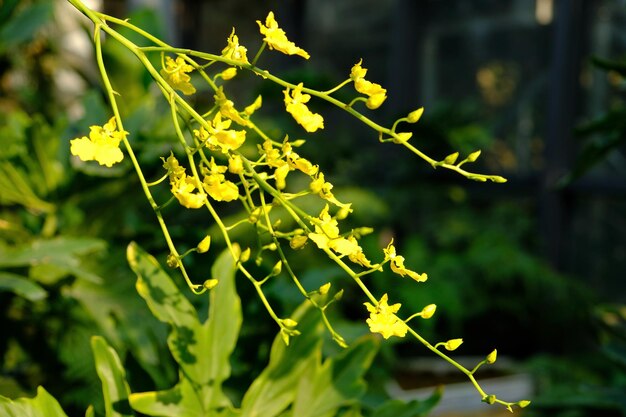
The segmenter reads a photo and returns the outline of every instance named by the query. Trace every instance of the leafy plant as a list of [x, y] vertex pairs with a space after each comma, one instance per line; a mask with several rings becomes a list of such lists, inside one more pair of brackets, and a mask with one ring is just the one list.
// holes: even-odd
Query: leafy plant
[[[135, 244], [128, 246], [129, 263], [137, 275], [136, 288], [156, 318], [169, 325], [168, 346], [179, 367], [179, 382], [173, 387], [162, 391], [132, 392], [126, 378], [126, 372], [116, 351], [101, 336], [93, 336], [91, 344], [98, 375], [101, 381], [106, 416], [132, 416], [136, 412], [152, 416], [200, 417], [205, 416], [303, 416], [368, 415], [380, 417], [394, 415], [423, 415], [436, 405], [441, 393], [435, 393], [429, 400], [404, 403], [396, 401], [384, 403], [370, 410], [363, 410], [359, 402], [366, 389], [363, 377], [378, 349], [379, 341], [371, 336], [363, 337], [335, 357], [322, 359], [322, 346], [325, 333], [321, 315], [306, 302], [292, 316], [300, 322], [302, 337], [295, 338], [288, 347], [280, 334], [274, 340], [268, 365], [241, 398], [236, 398], [240, 405], [236, 406], [223, 387], [231, 372], [230, 358], [234, 348], [242, 321], [241, 302], [235, 287], [235, 265], [229, 253], [223, 253], [212, 267], [212, 276], [220, 276], [220, 283], [210, 293], [211, 303], [208, 317], [203, 323], [198, 317], [198, 313], [156, 261]], [[14, 401], [0, 396], [0, 410], [7, 416], [66, 416], [56, 401], [41, 387], [35, 398]], [[94, 408], [89, 408], [86, 415], [94, 415]]]

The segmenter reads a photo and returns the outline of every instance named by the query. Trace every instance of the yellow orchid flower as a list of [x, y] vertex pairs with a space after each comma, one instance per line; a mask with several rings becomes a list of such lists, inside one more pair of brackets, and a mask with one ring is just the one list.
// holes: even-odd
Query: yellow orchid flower
[[174, 89], [178, 89], [186, 95], [190, 95], [196, 92], [195, 87], [190, 83], [191, 77], [186, 73], [193, 71], [193, 67], [185, 62], [185, 61], [182, 57], [178, 57], [174, 60], [168, 56], [165, 59], [165, 68], [161, 69], [160, 73], [165, 79]]
[[227, 45], [222, 51], [222, 56], [231, 60], [236, 61], [242, 64], [249, 64], [247, 56], [247, 48], [239, 44], [239, 40], [237, 34], [236, 36], [234, 27], [227, 41]]
[[125, 138], [128, 132], [117, 130], [115, 118], [113, 116], [104, 126], [90, 126], [89, 138], [85, 136], [70, 141], [71, 146], [70, 149], [71, 154], [77, 156], [83, 161], [89, 161], [94, 160], [100, 164], [109, 167], [116, 163], [122, 161], [124, 156], [119, 147], [120, 142]]
[[257, 24], [259, 25], [260, 33], [265, 36], [264, 40], [271, 49], [275, 49], [287, 55], [298, 55], [306, 59], [309, 59], [310, 55], [304, 50], [298, 47], [287, 39], [286, 33], [279, 27], [277, 22], [274, 17], [274, 13], [270, 11], [267, 16], [264, 24], [257, 20]]
[[213, 157], [209, 163], [209, 167], [203, 167], [202, 172], [204, 176], [202, 185], [205, 191], [216, 201], [233, 201], [239, 197], [238, 188], [236, 184], [225, 179], [224, 173], [228, 168], [225, 166], [221, 166], [216, 164]]
[[371, 316], [366, 321], [372, 333], [379, 333], [386, 339], [392, 336], [404, 337], [408, 331], [408, 327], [405, 322], [398, 318], [395, 314], [400, 308], [402, 304], [398, 303], [392, 305], [388, 305], [388, 297], [385, 293], [378, 302], [376, 306], [371, 305], [369, 302], [364, 303]]
[[226, 154], [231, 150], [238, 149], [245, 141], [246, 137], [246, 133], [243, 129], [238, 131], [229, 129], [232, 121], [228, 119], [222, 121], [222, 113], [217, 113], [206, 130], [203, 126], [198, 130], [194, 130], [194, 135], [199, 139], [201, 143], [205, 143], [210, 150], [219, 150]]
[[403, 276], [407, 275], [411, 278], [418, 282], [422, 282], [426, 281], [428, 277], [426, 273], [420, 274], [406, 268], [404, 265], [405, 258], [396, 254], [396, 250], [392, 240], [388, 245], [383, 251], [385, 256], [385, 260], [389, 260], [391, 269], [393, 272], [403, 277]]
[[302, 93], [303, 83], [299, 83], [295, 89], [291, 90], [288, 87], [284, 92], [284, 100], [286, 107], [286, 109], [301, 126], [303, 126], [306, 131], [311, 132], [324, 128], [324, 122], [323, 117], [319, 114], [311, 112], [305, 104], [310, 100], [310, 95]]
[[366, 102], [366, 106], [370, 109], [376, 109], [387, 99], [386, 92], [388, 91], [379, 84], [371, 82], [365, 79], [367, 69], [361, 66], [363, 60], [361, 60], [351, 68], [350, 78], [354, 83], [356, 91], [369, 97]]
[[207, 197], [202, 192], [196, 193], [196, 187], [194, 179], [185, 175], [185, 168], [180, 166], [176, 158], [171, 154], [164, 162], [163, 167], [168, 171], [172, 193], [182, 206], [194, 209], [202, 207]]

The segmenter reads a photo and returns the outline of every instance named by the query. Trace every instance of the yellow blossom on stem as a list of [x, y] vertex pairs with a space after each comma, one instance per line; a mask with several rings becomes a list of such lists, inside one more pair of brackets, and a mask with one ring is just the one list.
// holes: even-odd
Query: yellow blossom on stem
[[[367, 259], [364, 253], [362, 248], [357, 244], [356, 247], [352, 252], [348, 254], [348, 258], [353, 262], [362, 266], [366, 268], [372, 268], [371, 261]], [[355, 244], [357, 239], [351, 236], [347, 239]]]
[[244, 169], [243, 165], [243, 161], [239, 155], [234, 155], [229, 158], [229, 160], [228, 171], [234, 174], [238, 174], [243, 173]]
[[364, 303], [371, 316], [366, 321], [372, 333], [379, 333], [386, 339], [392, 336], [404, 337], [408, 331], [408, 327], [405, 322], [398, 318], [395, 314], [400, 308], [402, 304], [398, 303], [392, 305], [388, 305], [388, 297], [385, 293], [378, 302], [376, 306], [371, 305], [369, 302]]
[[330, 216], [328, 204], [320, 213], [318, 218], [314, 223], [315, 232], [309, 233], [308, 238], [315, 242], [319, 249], [323, 249], [327, 248], [332, 250], [342, 256], [347, 256], [353, 262], [361, 265], [365, 267], [371, 267], [371, 263], [365, 256], [362, 249], [353, 235], [346, 238], [340, 236], [339, 233], [338, 223], [336, 219]]
[[160, 73], [165, 79], [174, 89], [178, 89], [186, 95], [190, 95], [196, 92], [196, 90], [190, 81], [191, 79], [187, 73], [193, 71], [194, 68], [190, 65], [186, 63], [182, 57], [178, 57], [174, 60], [168, 56], [165, 59], [165, 68], [161, 69]]
[[223, 90], [222, 85], [216, 90], [216, 94], [214, 96], [216, 103], [219, 106], [220, 112], [223, 116], [234, 121], [242, 126], [248, 126], [249, 122], [241, 117], [240, 113], [236, 109], [233, 102], [227, 98]]
[[246, 137], [246, 133], [243, 129], [238, 131], [229, 129], [232, 121], [228, 119], [222, 121], [222, 113], [217, 113], [206, 130], [203, 126], [198, 130], [194, 130], [194, 133], [202, 143], [207, 145], [210, 150], [222, 150], [220, 151], [228, 155], [228, 151], [238, 149], [245, 141]]
[[194, 179], [185, 175], [171, 184], [171, 190], [173, 194], [183, 207], [195, 209], [202, 207], [205, 201], [206, 197], [203, 193], [195, 193], [196, 188]]
[[336, 199], [334, 195], [331, 191], [333, 186], [330, 182], [326, 182], [323, 172], [319, 172], [312, 180], [309, 186], [310, 189], [313, 193], [319, 195], [323, 199], [339, 207], [343, 208], [347, 207], [350, 211], [350, 203], [342, 203]]
[[396, 254], [396, 250], [392, 240], [384, 250], [385, 260], [389, 260], [391, 269], [393, 272], [403, 277], [406, 275], [418, 282], [422, 282], [427, 280], [427, 274], [425, 273], [420, 274], [406, 268], [404, 265], [405, 258]]
[[316, 222], [314, 223], [315, 233], [309, 233], [308, 237], [315, 242], [320, 249], [329, 248], [329, 243], [331, 239], [339, 238], [339, 230], [337, 220], [331, 217], [329, 213], [329, 207], [327, 203], [320, 213]]
[[89, 161], [94, 160], [100, 164], [109, 167], [116, 163], [121, 162], [124, 156], [119, 147], [120, 142], [125, 138], [128, 132], [117, 130], [115, 118], [113, 116], [104, 126], [90, 126], [89, 138], [85, 136], [81, 138], [77, 138], [70, 141], [71, 146], [70, 149], [71, 154], [77, 156], [83, 161]]
[[361, 66], [362, 60], [361, 60], [352, 67], [350, 77], [354, 83], [356, 91], [369, 97], [366, 102], [366, 106], [370, 109], [376, 109], [387, 99], [386, 93], [387, 91], [379, 84], [368, 81], [364, 78], [367, 72], [367, 69]]
[[306, 131], [311, 132], [324, 128], [324, 122], [323, 118], [320, 114], [311, 112], [305, 104], [310, 100], [310, 95], [302, 93], [303, 85], [301, 82], [295, 89], [291, 90], [288, 87], [284, 92], [284, 100], [286, 107], [286, 109], [301, 126], [303, 126]]
[[275, 20], [273, 12], [270, 11], [267, 16], [264, 24], [257, 20], [261, 34], [264, 35], [264, 40], [271, 49], [275, 49], [287, 55], [298, 55], [308, 60], [310, 56], [306, 51], [296, 46], [293, 42], [289, 41], [284, 31], [278, 25], [277, 21]]
[[208, 169], [207, 168], [203, 168], [204, 179], [202, 184], [205, 191], [216, 201], [233, 201], [239, 197], [238, 188], [236, 184], [225, 179], [224, 173], [228, 168], [225, 166], [220, 166], [215, 163], [213, 158], [211, 158]]
[[238, 62], [242, 64], [249, 64], [247, 56], [247, 48], [239, 44], [239, 40], [237, 34], [236, 36], [234, 27], [227, 41], [227, 45], [222, 51], [222, 57], [233, 60]]
[[172, 193], [182, 206], [194, 209], [202, 207], [204, 204], [206, 197], [203, 193], [196, 193], [196, 187], [194, 178], [188, 177], [185, 173], [185, 168], [180, 166], [176, 158], [171, 154], [164, 162], [163, 167], [168, 171]]
[[273, 147], [271, 140], [265, 140], [263, 144], [259, 148], [260, 153], [264, 154], [267, 164], [271, 167], [278, 167], [286, 163], [281, 157], [281, 154], [279, 149]]

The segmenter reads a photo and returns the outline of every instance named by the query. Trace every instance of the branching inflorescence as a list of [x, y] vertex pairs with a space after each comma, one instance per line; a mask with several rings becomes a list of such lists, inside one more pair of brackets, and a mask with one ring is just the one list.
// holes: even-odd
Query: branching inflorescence
[[[387, 265], [394, 273], [418, 282], [427, 281], [427, 275], [405, 268], [403, 256], [397, 254], [392, 241], [383, 250], [378, 261], [370, 260], [359, 244], [359, 237], [372, 231], [366, 227], [344, 232], [340, 231], [340, 222], [352, 212], [351, 204], [337, 199], [319, 166], [299, 155], [296, 151], [305, 141], [272, 137], [253, 121], [254, 114], [263, 105], [261, 96], [241, 110], [228, 97], [225, 86], [242, 70], [249, 71], [284, 88], [284, 108], [305, 131], [314, 132], [325, 128], [323, 115], [311, 111], [306, 104], [314, 97], [343, 109], [376, 132], [381, 142], [390, 142], [403, 146], [436, 168], [441, 167], [455, 171], [471, 180], [505, 182], [504, 177], [467, 172], [463, 165], [476, 161], [481, 151], [473, 152], [459, 162], [457, 152], [437, 162], [409, 143], [411, 133], [398, 130], [400, 123], [417, 123], [424, 110], [420, 108], [397, 120], [388, 128], [376, 123], [358, 109], [363, 105], [370, 110], [378, 109], [388, 97], [383, 86], [366, 79], [367, 70], [361, 61], [354, 65], [345, 81], [325, 91], [319, 91], [285, 81], [256, 65], [265, 48], [309, 59], [309, 54], [289, 40], [270, 11], [264, 22], [257, 21], [264, 42], [251, 61], [233, 29], [220, 55], [172, 47], [129, 22], [89, 9], [79, 0], [68, 1], [95, 24], [94, 38], [97, 62], [114, 116], [102, 126], [92, 126], [89, 136], [71, 140], [71, 153], [84, 161], [95, 161], [108, 167], [123, 160], [122, 143], [134, 167], [144, 192], [156, 215], [170, 252], [168, 264], [179, 269], [192, 292], [202, 294], [220, 283], [215, 277], [198, 284], [189, 277], [183, 262], [184, 254], [179, 255], [161, 211], [165, 205], [175, 202], [190, 210], [205, 210], [222, 233], [225, 243], [239, 270], [255, 288], [268, 313], [280, 328], [285, 343], [299, 334], [298, 323], [291, 319], [279, 317], [261, 289], [271, 277], [286, 272], [305, 299], [318, 308], [331, 335], [338, 344], [345, 347], [347, 342], [334, 330], [326, 315], [326, 308], [341, 297], [342, 291], [337, 291], [334, 296], [319, 298], [331, 292], [330, 283], [310, 292], [304, 288], [287, 258], [289, 251], [300, 249], [310, 241], [333, 261], [357, 284], [367, 299], [368, 327], [385, 338], [412, 336], [433, 352], [467, 375], [485, 402], [502, 404], [511, 411], [513, 406], [526, 407], [530, 401], [506, 402], [486, 393], [473, 376], [480, 366], [496, 362], [495, 349], [470, 371], [442, 351], [453, 351], [461, 345], [462, 338], [431, 344], [408, 324], [415, 317], [430, 319], [437, 308], [432, 303], [406, 319], [397, 316], [401, 304], [389, 304], [388, 295], [374, 297], [363, 280], [364, 276], [381, 271]], [[108, 77], [101, 47], [102, 31], [132, 52], [150, 74], [169, 104], [176, 140], [185, 151], [185, 161], [180, 161], [171, 153], [162, 157], [164, 174], [160, 179], [148, 183], [136, 158], [117, 105], [118, 95]], [[191, 76], [195, 72], [214, 94], [214, 104], [208, 109], [195, 109], [185, 97], [196, 93]], [[248, 213], [248, 218], [234, 224], [226, 224], [215, 209], [215, 202], [238, 204]], [[243, 223], [253, 224], [261, 242], [242, 249], [242, 243], [231, 240], [231, 230]], [[260, 260], [268, 251], [276, 262], [269, 275], [261, 278], [253, 276], [246, 264], [251, 259]], [[298, 206], [298, 198], [314, 194], [326, 203], [320, 213], [310, 213]], [[295, 193], [285, 191], [289, 174], [297, 171], [309, 178], [308, 187]], [[271, 216], [272, 207], [281, 206], [294, 221], [295, 229], [283, 229]], [[151, 46], [139, 46], [116, 31], [115, 26], [130, 30], [149, 41]], [[172, 198], [160, 205], [153, 198], [152, 187], [170, 187]], [[353, 88], [355, 97], [349, 104], [341, 101], [333, 95], [342, 88]], [[243, 143], [259, 138], [254, 157], [240, 152]], [[192, 251], [203, 253], [209, 250], [211, 240], [208, 235]], [[161, 55], [161, 68], [157, 69], [148, 58], [152, 53]], [[221, 64], [220, 71], [208, 73], [215, 68]], [[319, 299], [331, 300], [320, 304]]]

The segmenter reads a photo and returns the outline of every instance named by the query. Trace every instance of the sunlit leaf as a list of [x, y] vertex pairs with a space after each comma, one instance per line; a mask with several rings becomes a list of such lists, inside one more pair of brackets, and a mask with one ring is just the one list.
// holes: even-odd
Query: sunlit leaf
[[94, 336], [91, 340], [91, 345], [94, 356], [96, 366], [96, 370], [102, 383], [102, 388], [104, 399], [106, 417], [115, 417], [132, 416], [134, 415], [128, 403], [128, 397], [130, 390], [126, 381], [124, 368], [117, 354], [113, 348], [109, 346], [105, 339], [99, 336]]
[[57, 400], [48, 393], [41, 385], [37, 390], [37, 395], [33, 398], [22, 398], [15, 400], [0, 396], [0, 415], [4, 417], [68, 417], [62, 409]]

